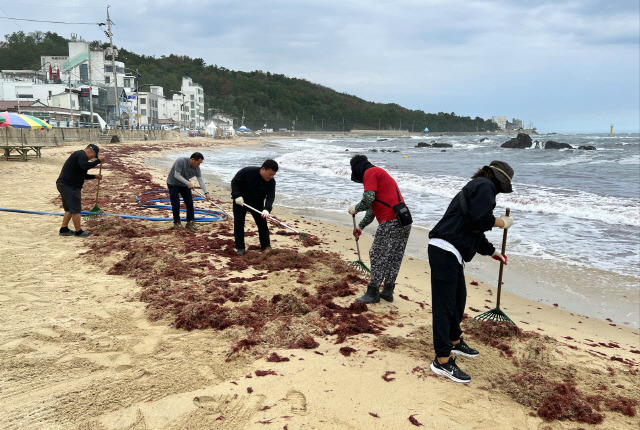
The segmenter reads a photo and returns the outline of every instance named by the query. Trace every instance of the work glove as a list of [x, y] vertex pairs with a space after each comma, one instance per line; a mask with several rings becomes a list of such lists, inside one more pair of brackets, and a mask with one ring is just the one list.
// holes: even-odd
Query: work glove
[[234, 200], [236, 204], [242, 206], [244, 205], [244, 201], [243, 197], [239, 197]]
[[357, 227], [353, 229], [353, 234], [356, 239], [357, 240], [358, 240], [362, 233], [362, 229], [358, 226], [355, 226]]
[[514, 221], [512, 217], [511, 216], [503, 215], [499, 218], [502, 219], [504, 223], [504, 227], [500, 227], [500, 228], [507, 229], [511, 227], [513, 225]]
[[348, 213], [352, 215], [356, 215], [357, 213], [356, 206], [354, 205], [350, 205], [348, 209]]
[[507, 265], [508, 256], [506, 255], [507, 254], [503, 255], [499, 252], [496, 249], [492, 255], [492, 258], [496, 260], [501, 262], [502, 264]]
[[269, 217], [269, 211], [265, 209], [266, 210], [263, 210], [261, 214], [262, 218], [266, 218]]

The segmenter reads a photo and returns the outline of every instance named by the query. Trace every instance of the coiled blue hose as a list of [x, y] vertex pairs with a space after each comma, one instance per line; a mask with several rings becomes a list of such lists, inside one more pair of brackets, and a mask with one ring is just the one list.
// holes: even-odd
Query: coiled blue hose
[[[228, 219], [225, 215], [217, 211], [200, 209], [196, 209], [195, 214], [205, 215], [207, 216], [195, 217], [195, 222], [205, 222], [222, 221]], [[151, 221], [173, 221], [173, 218], [148, 217], [118, 214], [110, 214], [100, 212], [99, 216], [109, 216], [130, 219], [141, 219]], [[143, 207], [170, 210], [173, 208], [169, 205], [148, 204], [151, 202], [159, 202], [168, 201], [171, 199], [160, 199], [148, 200], [147, 203], [142, 203], [138, 195], [135, 200]], [[5, 208], [0, 208], [0, 211], [9, 212], [30, 214], [43, 215], [52, 215], [63, 216], [65, 213], [58, 213]], [[144, 193], [143, 195], [154, 193], [160, 193], [167, 192], [164, 190], [157, 190]], [[81, 215], [96, 215], [96, 212], [82, 211]], [[204, 200], [202, 197], [193, 197], [194, 201]], [[181, 209], [182, 212], [186, 212], [186, 209]]]

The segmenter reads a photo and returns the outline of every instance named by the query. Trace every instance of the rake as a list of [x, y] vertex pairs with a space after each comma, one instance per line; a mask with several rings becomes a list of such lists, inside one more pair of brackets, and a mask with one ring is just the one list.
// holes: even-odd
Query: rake
[[[372, 273], [370, 270], [361, 259], [360, 251], [359, 246], [359, 239], [357, 235], [354, 236], [356, 243], [357, 250], [358, 256], [358, 260], [349, 263], [346, 265], [354, 268], [354, 269], [362, 272], [368, 274]], [[354, 231], [356, 227], [355, 215], [352, 216]]]
[[[504, 264], [500, 261], [499, 276], [498, 281], [497, 302], [495, 308], [476, 316], [475, 319], [490, 321], [506, 321], [516, 325], [500, 308], [500, 303], [502, 283], [503, 273], [503, 268]], [[508, 229], [504, 229], [503, 236], [501, 252], [503, 256], [506, 250], [506, 246], [507, 236]], [[510, 216], [510, 208], [506, 208], [506, 216]]]
[[[84, 216], [87, 219], [100, 217], [104, 215], [104, 211], [98, 206], [98, 201], [100, 185], [100, 179], [98, 179], [96, 191], [96, 195], [95, 204], [93, 208]], [[100, 163], [99, 174], [101, 174], [102, 167], [102, 163]]]
[[[228, 217], [232, 218], [234, 217], [230, 214], [225, 212], [220, 206], [213, 202], [214, 201], [209, 200], [209, 202], [217, 208], [224, 214]], [[196, 189], [193, 189], [193, 191], [206, 200], [206, 197]]]
[[[295, 229], [287, 225], [273, 217], [274, 216], [268, 215], [267, 218], [277, 223], [298, 234], [300, 240], [302, 241], [306, 241], [308, 237], [308, 233], [302, 233]], [[246, 203], [243, 203], [243, 205], [254, 212], [258, 214], [261, 214], [262, 212], [254, 208]]]

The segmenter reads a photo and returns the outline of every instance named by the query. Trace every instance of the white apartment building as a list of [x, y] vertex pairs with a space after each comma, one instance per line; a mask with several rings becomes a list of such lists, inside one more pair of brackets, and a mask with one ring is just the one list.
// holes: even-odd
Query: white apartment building
[[[202, 85], [195, 83], [188, 77], [182, 77], [180, 91], [173, 91], [171, 99], [165, 98], [163, 87], [145, 84], [137, 88], [136, 71], [126, 68], [124, 62], [112, 61], [110, 53], [104, 50], [91, 50], [89, 43], [72, 35], [69, 45], [69, 56], [41, 56], [40, 69], [35, 71], [15, 70], [3, 70], [0, 74], [0, 100], [39, 100], [48, 106], [88, 110], [86, 106], [90, 99], [97, 108], [96, 104], [100, 99], [103, 111], [107, 107], [108, 122], [114, 124], [117, 116], [114, 107], [114, 100], [119, 97], [119, 116], [125, 126], [157, 126], [160, 119], [172, 119], [175, 123], [187, 128], [203, 128], [205, 124], [204, 93]], [[115, 68], [118, 96], [116, 97], [114, 85], [113, 63]], [[93, 87], [92, 98], [88, 99], [89, 87]]]
[[204, 94], [202, 86], [199, 84], [193, 83], [192, 79], [184, 76], [182, 79], [181, 91], [185, 96], [185, 102], [186, 104], [183, 110], [185, 123], [192, 128], [199, 128], [204, 127]]
[[507, 120], [506, 116], [492, 116], [491, 121], [492, 119], [492, 122], [496, 123], [501, 130], [506, 130], [507, 124]]

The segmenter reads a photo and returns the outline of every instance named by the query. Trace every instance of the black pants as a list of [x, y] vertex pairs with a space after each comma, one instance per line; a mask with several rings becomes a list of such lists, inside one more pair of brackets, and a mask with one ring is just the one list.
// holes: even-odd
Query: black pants
[[431, 271], [432, 311], [433, 339], [436, 356], [441, 357], [448, 357], [453, 346], [452, 341], [458, 340], [462, 333], [460, 326], [464, 313], [467, 294], [463, 268], [454, 254], [437, 247], [429, 245], [428, 254]]
[[[243, 206], [237, 205], [234, 201], [233, 205], [234, 227], [234, 237], [236, 250], [245, 249], [244, 230], [245, 220], [247, 212], [250, 210]], [[260, 244], [261, 248], [264, 249], [270, 246], [270, 235], [266, 218], [262, 218], [260, 214], [259, 214], [252, 211], [250, 212], [254, 219], [258, 228]]]
[[185, 186], [180, 186], [168, 185], [169, 192], [173, 215], [174, 224], [181, 221], [180, 212], [180, 197], [181, 195], [187, 211], [187, 216], [186, 218], [187, 222], [195, 220], [193, 199], [191, 190]]

